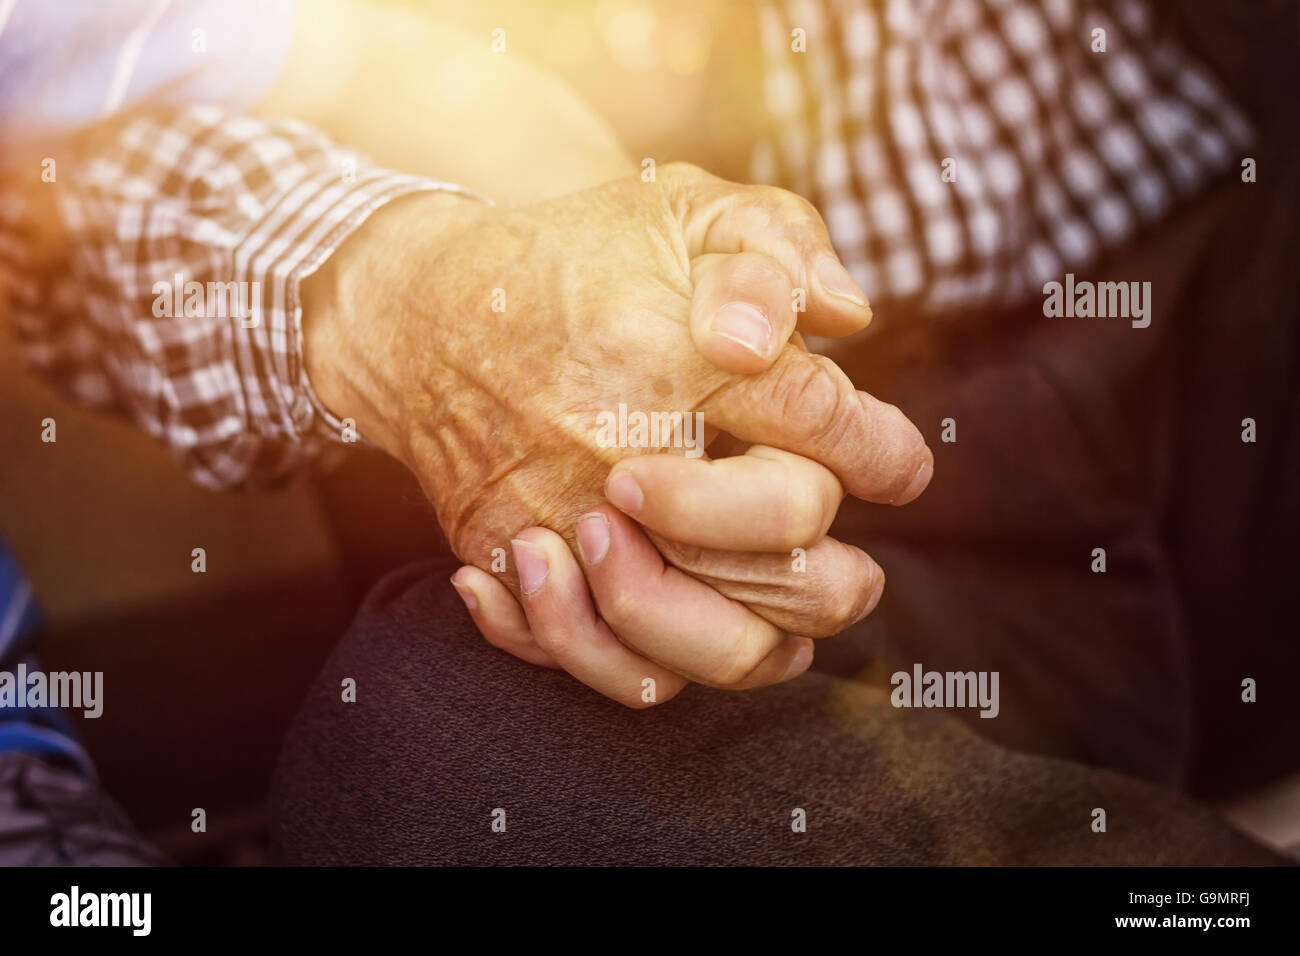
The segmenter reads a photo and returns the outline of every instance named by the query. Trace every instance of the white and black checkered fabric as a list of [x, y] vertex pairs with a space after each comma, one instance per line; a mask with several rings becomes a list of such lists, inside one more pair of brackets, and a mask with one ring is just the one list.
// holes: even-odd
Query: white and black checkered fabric
[[[342, 441], [343, 427], [317, 400], [303, 371], [299, 287], [373, 210], [412, 191], [459, 188], [433, 180], [382, 170], [301, 123], [258, 119], [204, 106], [128, 120], [110, 138], [50, 185], [64, 229], [62, 260], [27, 268], [21, 196], [0, 196], [0, 265], [12, 290], [18, 346], [24, 360], [84, 404], [119, 407], [170, 447], [196, 482], [216, 489], [272, 484], [314, 459], [326, 443]], [[176, 285], [238, 282], [256, 293], [245, 316], [211, 314], [157, 315], [158, 283]]]
[[1239, 166], [1252, 129], [1209, 74], [1158, 29], [1151, 7], [1139, 0], [786, 0], [764, 3], [761, 12], [770, 136], [755, 154], [755, 177], [800, 192], [821, 210], [840, 256], [875, 303], [890, 302], [901, 312], [934, 312], [1014, 303], [1160, 219], [1214, 176]]

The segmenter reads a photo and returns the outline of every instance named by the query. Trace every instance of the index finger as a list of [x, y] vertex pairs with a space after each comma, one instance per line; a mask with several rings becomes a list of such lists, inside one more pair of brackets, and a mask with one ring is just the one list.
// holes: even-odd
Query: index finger
[[709, 423], [741, 439], [774, 446], [821, 463], [833, 473], [849, 493], [864, 500], [900, 505], [917, 498], [928, 484], [933, 472], [933, 456], [920, 432], [898, 408], [857, 389], [832, 360], [791, 347], [786, 347], [770, 369], [754, 376], [734, 379], [707, 399], [701, 409]]
[[644, 526], [681, 544], [741, 551], [785, 551], [814, 544], [826, 535], [843, 498], [842, 487], [830, 470], [815, 461], [764, 445], [753, 445], [741, 455], [713, 459], [661, 454], [632, 456], [615, 464], [606, 483], [606, 495], [610, 502]]

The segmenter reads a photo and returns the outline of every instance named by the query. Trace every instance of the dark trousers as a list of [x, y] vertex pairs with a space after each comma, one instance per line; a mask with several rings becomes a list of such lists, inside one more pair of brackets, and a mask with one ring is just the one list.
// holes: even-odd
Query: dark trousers
[[[1300, 699], [1289, 676], [1300, 670], [1300, 646], [1292, 599], [1300, 536], [1300, 234], [1300, 187], [1281, 173], [1266, 183], [1225, 182], [1211, 199], [1137, 240], [1126, 253], [1078, 272], [1079, 280], [1150, 281], [1154, 315], [1148, 329], [1122, 319], [1044, 318], [1040, 301], [1018, 311], [921, 326], [902, 316], [873, 341], [835, 353], [857, 382], [901, 406], [926, 434], [936, 455], [935, 480], [919, 501], [896, 511], [848, 503], [834, 531], [871, 552], [889, 574], [886, 598], [858, 632], [877, 639], [827, 643], [824, 658], [841, 655], [841, 673], [883, 657], [885, 670], [917, 660], [941, 670], [989, 669], [1002, 671], [1004, 712], [980, 731], [1007, 745], [1105, 766], [1216, 798], [1300, 768]], [[1264, 123], [1254, 158], [1280, 171], [1300, 142], [1293, 108]], [[957, 441], [942, 442], [942, 420], [954, 420]], [[1105, 550], [1106, 572], [1092, 571], [1097, 548]], [[1242, 700], [1246, 680], [1255, 681], [1255, 703]], [[1242, 441], [1251, 420], [1255, 441]]]
[[[694, 686], [663, 707], [637, 713], [602, 698], [562, 674], [523, 663], [484, 643], [446, 581], [454, 566], [436, 562], [395, 572], [374, 591], [312, 689], [288, 739], [274, 785], [273, 830], [277, 857], [293, 864], [741, 864], [1107, 863], [1266, 864], [1277, 860], [1186, 799], [1160, 788], [1062, 760], [1014, 753], [990, 742], [939, 711], [894, 709], [883, 691], [815, 671], [787, 685], [735, 694]], [[1106, 832], [1092, 830], [1094, 808], [1106, 810]], [[342, 685], [355, 680], [356, 702], [343, 702]]]

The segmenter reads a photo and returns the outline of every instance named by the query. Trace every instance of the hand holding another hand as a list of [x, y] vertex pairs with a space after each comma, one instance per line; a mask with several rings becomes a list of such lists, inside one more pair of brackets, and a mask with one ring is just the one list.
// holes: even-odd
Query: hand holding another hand
[[[478, 601], [477, 621], [491, 640], [539, 663], [557, 663], [616, 699], [638, 704], [642, 678], [661, 674], [659, 701], [683, 678], [725, 686], [753, 686], [778, 680], [802, 660], [807, 637], [835, 633], [875, 605], [884, 576], [864, 553], [824, 536], [844, 490], [866, 500], [902, 504], [922, 492], [933, 462], [920, 434], [897, 409], [856, 390], [835, 365], [789, 341], [797, 328], [818, 335], [847, 335], [869, 322], [869, 307], [834, 256], [820, 218], [806, 202], [781, 190], [728, 184], [688, 166], [660, 167], [658, 183], [622, 180], [535, 205], [494, 209], [441, 193], [407, 197], [376, 214], [305, 287], [305, 362], [320, 399], [417, 474], [457, 555], [480, 570], [490, 567], [492, 551], [515, 539], [516, 573], [505, 578], [527, 608], [533, 642], [524, 641], [518, 611], [510, 631], [488, 617], [511, 594], [484, 570], [457, 575]], [[598, 440], [598, 415], [630, 409], [701, 414], [709, 430], [758, 444], [742, 456], [715, 460], [605, 446]], [[569, 549], [586, 539], [585, 570], [597, 601], [593, 609]], [[584, 664], [571, 648], [601, 639], [602, 664]], [[790, 549], [806, 547], [806, 574], [791, 573]], [[563, 607], [572, 615], [568, 639], [558, 626]], [[797, 288], [805, 291], [807, 312], [792, 309]], [[596, 552], [602, 526], [609, 531], [604, 555]]]

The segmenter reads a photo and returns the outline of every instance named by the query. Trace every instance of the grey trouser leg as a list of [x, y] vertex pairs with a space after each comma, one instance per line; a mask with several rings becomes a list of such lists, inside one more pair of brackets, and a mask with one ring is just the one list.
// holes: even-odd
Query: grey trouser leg
[[[1013, 753], [983, 739], [944, 713], [893, 709], [884, 693], [816, 672], [786, 685], [739, 694], [694, 686], [660, 708], [633, 713], [595, 694], [564, 673], [532, 667], [486, 644], [446, 581], [454, 566], [433, 562], [398, 571], [376, 587], [314, 684], [289, 735], [273, 785], [273, 833], [277, 855], [283, 862], [325, 864], [752, 864], [1099, 863], [1268, 864], [1278, 859], [1235, 833], [1205, 809], [1153, 786], [1059, 760]], [[1107, 832], [1092, 832], [1092, 810], [1107, 810]], [[342, 684], [355, 680], [356, 701], [343, 701]], [[807, 832], [794, 831], [802, 810]]]

